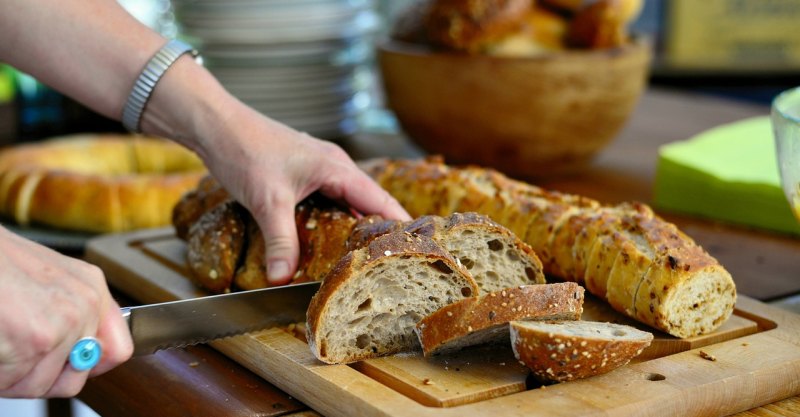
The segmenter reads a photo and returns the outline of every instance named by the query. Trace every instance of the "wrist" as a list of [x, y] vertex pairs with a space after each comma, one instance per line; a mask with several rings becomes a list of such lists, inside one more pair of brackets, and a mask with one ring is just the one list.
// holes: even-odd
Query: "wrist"
[[142, 115], [153, 91], [163, 76], [178, 59], [185, 54], [190, 54], [198, 64], [203, 64], [198, 52], [190, 44], [174, 39], [164, 44], [153, 56], [144, 67], [134, 83], [123, 108], [121, 120], [124, 127], [129, 131], [135, 133], [141, 133], [140, 123]]
[[221, 125], [225, 124], [229, 113], [239, 102], [231, 96], [205, 68], [193, 62], [191, 56], [185, 55], [177, 59], [170, 70], [166, 72], [152, 93], [146, 109], [142, 115], [140, 127], [143, 132], [169, 138], [195, 151], [205, 160], [207, 151], [211, 146], [210, 142]]

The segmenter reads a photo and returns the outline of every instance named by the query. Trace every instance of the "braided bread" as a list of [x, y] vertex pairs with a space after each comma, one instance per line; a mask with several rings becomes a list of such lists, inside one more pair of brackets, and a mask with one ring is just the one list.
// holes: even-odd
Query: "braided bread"
[[[409, 222], [386, 220], [378, 216], [356, 217], [320, 195], [313, 195], [296, 206], [295, 218], [300, 246], [298, 270], [293, 278], [292, 283], [322, 280], [347, 253], [369, 246], [370, 242], [381, 236], [394, 232], [429, 238], [453, 256], [477, 282], [481, 291], [495, 291], [507, 287], [545, 283], [542, 264], [531, 248], [505, 228], [485, 216], [474, 213], [455, 213], [447, 217], [424, 216]], [[224, 190], [210, 177], [202, 180], [197, 189], [186, 194], [175, 207], [173, 217], [177, 236], [187, 241], [187, 264], [193, 280], [197, 285], [215, 293], [226, 292], [236, 289], [254, 289], [268, 286], [264, 257], [265, 247], [263, 236], [257, 224], [243, 207], [231, 199]]]
[[719, 327], [732, 313], [736, 298], [735, 285], [730, 275], [717, 261], [674, 225], [660, 218], [646, 205], [639, 203], [625, 203], [615, 206], [606, 206], [588, 198], [549, 191], [507, 177], [493, 170], [474, 167], [450, 167], [439, 158], [433, 157], [422, 160], [374, 160], [363, 164], [362, 168], [404, 205], [412, 216], [428, 214], [444, 215], [458, 211], [472, 211], [484, 214], [508, 228], [532, 247], [542, 261], [545, 273], [584, 285], [588, 291], [608, 301], [617, 311], [677, 337], [690, 337], [710, 332]]

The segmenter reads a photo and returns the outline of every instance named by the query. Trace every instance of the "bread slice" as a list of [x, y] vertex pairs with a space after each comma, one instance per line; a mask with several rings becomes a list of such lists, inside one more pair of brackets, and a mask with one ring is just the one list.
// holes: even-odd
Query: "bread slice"
[[348, 363], [379, 356], [418, 349], [418, 341], [413, 330], [418, 320], [443, 306], [474, 295], [478, 292], [478, 287], [467, 271], [449, 253], [428, 237], [404, 232], [397, 232], [381, 236], [371, 241], [367, 247], [348, 252], [325, 278], [319, 291], [312, 300], [307, 311], [307, 337], [311, 350], [318, 359], [327, 363]]
[[736, 300], [736, 288], [730, 273], [721, 266], [698, 246], [694, 246], [661, 254], [653, 263], [647, 274], [636, 289], [634, 317], [646, 323], [651, 323], [656, 327], [676, 337], [685, 338], [708, 333], [717, 328], [728, 319], [733, 312]]
[[626, 364], [649, 346], [653, 338], [652, 334], [625, 325], [601, 322], [579, 321], [545, 322], [533, 321], [515, 321], [510, 323], [511, 344], [516, 358], [531, 369], [533, 376], [543, 382], [564, 382], [594, 376], [608, 372]]
[[481, 293], [496, 291], [515, 286], [546, 283], [542, 268], [542, 264], [532, 249], [506, 228], [496, 223], [486, 216], [475, 213], [454, 213], [447, 217], [423, 216], [405, 226], [404, 230], [413, 234], [422, 234], [432, 238], [441, 245], [467, 269], [481, 289]]
[[483, 292], [497, 291], [506, 288], [524, 285], [545, 283], [541, 262], [531, 248], [506, 228], [484, 215], [476, 213], [454, 213], [447, 217], [433, 216], [423, 216], [406, 223], [383, 219], [378, 216], [363, 217], [354, 228], [346, 246], [352, 250], [364, 246], [374, 238], [391, 232], [402, 231], [431, 238], [443, 247], [467, 269]]
[[425, 356], [448, 353], [473, 345], [496, 342], [508, 343], [509, 331], [508, 322], [518, 320], [579, 320], [583, 310], [584, 289], [575, 282], [513, 287], [475, 297], [471, 297], [443, 307], [419, 321], [414, 328]]

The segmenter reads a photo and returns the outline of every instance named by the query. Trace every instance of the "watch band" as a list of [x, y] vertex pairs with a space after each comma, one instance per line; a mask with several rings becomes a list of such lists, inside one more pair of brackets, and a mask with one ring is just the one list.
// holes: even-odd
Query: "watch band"
[[179, 40], [173, 39], [163, 46], [148, 62], [135, 82], [123, 109], [122, 116], [122, 124], [129, 132], [139, 133], [142, 115], [145, 107], [156, 85], [162, 76], [179, 57], [186, 53], [190, 53], [198, 63], [202, 63], [198, 51], [188, 44]]

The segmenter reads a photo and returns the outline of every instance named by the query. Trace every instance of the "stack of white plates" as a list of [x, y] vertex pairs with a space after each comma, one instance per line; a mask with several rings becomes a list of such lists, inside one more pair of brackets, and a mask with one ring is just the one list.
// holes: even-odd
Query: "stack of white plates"
[[357, 115], [371, 104], [372, 73], [371, 69], [373, 36], [379, 28], [379, 18], [373, 7], [372, 0], [172, 0], [180, 35], [200, 49], [206, 66], [232, 94], [266, 115], [317, 137], [335, 139], [355, 132]]

